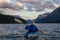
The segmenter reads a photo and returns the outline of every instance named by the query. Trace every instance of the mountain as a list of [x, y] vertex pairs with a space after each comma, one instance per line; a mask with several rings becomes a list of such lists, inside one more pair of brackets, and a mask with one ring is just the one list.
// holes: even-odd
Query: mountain
[[41, 18], [38, 22], [37, 20], [37, 23], [60, 23], [60, 7], [59, 7], [56, 9], [51, 13], [47, 16], [42, 19]]
[[[3, 24], [8, 23], [25, 23], [23, 24], [28, 23], [23, 19], [16, 16], [6, 15], [5, 15], [1, 13], [0, 14], [0, 24], [3, 23]], [[19, 21], [18, 22], [18, 20], [19, 20]]]
[[33, 20], [28, 19], [27, 21], [26, 19], [27, 23], [32, 23]]
[[41, 21], [40, 20], [47, 16], [48, 14], [49, 16], [49, 13], [45, 13], [41, 15], [37, 15], [39, 16], [35, 19], [35, 23], [36, 21], [37, 23]]

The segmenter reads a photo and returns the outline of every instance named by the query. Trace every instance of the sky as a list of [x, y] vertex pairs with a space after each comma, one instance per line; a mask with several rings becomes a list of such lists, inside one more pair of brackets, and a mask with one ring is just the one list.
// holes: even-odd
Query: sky
[[[21, 3], [19, 2], [22, 1], [29, 1], [38, 2], [42, 0], [40, 0], [0, 0], [0, 5], [1, 7], [1, 3], [5, 1], [7, 3], [11, 3], [15, 5], [17, 2], [19, 7]], [[51, 1], [51, 3], [55, 5], [56, 7], [59, 6], [55, 3], [54, 2], [54, 0], [53, 1], [51, 0], [43, 0], [44, 1]], [[56, 3], [57, 0], [55, 0]], [[60, 0], [57, 1], [60, 2]], [[12, 4], [12, 6], [13, 6], [13, 5]]]
[[[39, 12], [40, 13], [36, 12], [31, 12], [33, 13], [29, 12], [25, 11], [27, 12], [23, 12], [23, 13], [24, 14], [20, 13], [20, 16], [25, 19], [33, 19], [37, 18], [38, 15], [43, 13]], [[30, 1], [37, 2], [41, 0], [5, 0], [7, 3], [11, 3], [15, 5], [15, 3], [17, 7], [23, 6], [24, 5], [19, 2], [20, 1]], [[58, 5], [51, 0], [42, 0], [45, 1], [51, 1], [53, 5], [54, 4], [57, 8], [59, 5]], [[4, 2], [4, 0], [0, 0], [0, 3], [1, 4], [1, 2]], [[8, 6], [7, 4], [6, 6]], [[13, 6], [13, 5], [12, 4], [12, 6]], [[1, 5], [0, 5], [0, 6], [1, 6]]]
[[11, 0], [11, 1], [14, 5], [16, 2], [16, 0]]

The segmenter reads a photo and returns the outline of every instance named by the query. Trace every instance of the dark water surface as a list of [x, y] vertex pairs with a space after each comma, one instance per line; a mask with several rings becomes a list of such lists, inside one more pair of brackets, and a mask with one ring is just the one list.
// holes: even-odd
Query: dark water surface
[[[23, 24], [0, 24], [0, 40], [25, 40], [24, 35], [24, 33], [27, 31], [23, 28], [25, 28], [25, 25]], [[40, 30], [39, 33], [39, 35], [38, 39], [41, 40], [60, 40], [60, 24], [49, 24], [45, 23], [47, 24], [35, 24], [39, 29]], [[41, 31], [43, 31], [43, 33], [40, 33], [40, 32]]]

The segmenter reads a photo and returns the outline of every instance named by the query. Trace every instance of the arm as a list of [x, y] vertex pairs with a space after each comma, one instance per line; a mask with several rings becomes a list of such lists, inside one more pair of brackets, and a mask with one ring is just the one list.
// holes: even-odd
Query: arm
[[29, 29], [29, 25], [25, 26], [25, 29], [28, 30]]

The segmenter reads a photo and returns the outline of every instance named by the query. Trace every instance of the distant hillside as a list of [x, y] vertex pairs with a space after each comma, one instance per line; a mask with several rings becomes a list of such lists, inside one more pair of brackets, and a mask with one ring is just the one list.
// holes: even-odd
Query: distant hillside
[[45, 13], [41, 15], [37, 15], [39, 16], [35, 19], [35, 22], [39, 23], [41, 20], [42, 19], [48, 15], [49, 15], [49, 13]]
[[[3, 23], [3, 24], [6, 23], [27, 23], [24, 19], [14, 16], [4, 15], [0, 13], [0, 24]], [[19, 20], [19, 21], [18, 22], [18, 20]]]
[[58, 8], [53, 11], [53, 12], [46, 17], [44, 17], [44, 18], [37, 21], [37, 23], [60, 23], [60, 7], [58, 7]]
[[32, 23], [33, 20], [28, 19], [27, 21], [26, 19], [27, 23]]

